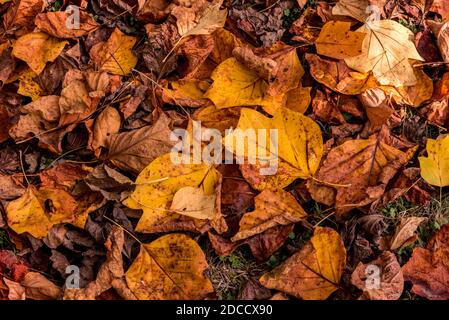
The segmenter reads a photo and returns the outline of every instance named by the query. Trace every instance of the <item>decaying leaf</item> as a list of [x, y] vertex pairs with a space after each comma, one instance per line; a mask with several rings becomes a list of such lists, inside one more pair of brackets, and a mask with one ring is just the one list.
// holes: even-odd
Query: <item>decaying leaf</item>
[[154, 241], [148, 244], [142, 244], [139, 254], [125, 274], [126, 281], [129, 287], [138, 299], [166, 300], [171, 299], [202, 299], [214, 290], [211, 283], [204, 273], [208, 266], [203, 252], [196, 242], [187, 236], [182, 234], [170, 234], [161, 237]]
[[400, 223], [397, 227], [395, 232], [390, 240], [390, 250], [396, 250], [402, 247], [408, 246], [409, 245], [416, 241], [418, 237], [415, 233], [416, 230], [421, 223], [426, 220], [426, 218], [420, 217], [407, 217], [401, 219]]
[[112, 287], [125, 299], [130, 300], [135, 300], [136, 298], [127, 286], [124, 276], [124, 270], [122, 254], [124, 243], [124, 232], [122, 228], [117, 226], [113, 226], [110, 234], [105, 244], [108, 250], [106, 260], [100, 268], [95, 280], [82, 289], [75, 289], [71, 288], [64, 291], [64, 300], [94, 300], [99, 295]]
[[328, 228], [317, 227], [311, 240], [299, 251], [286, 260], [282, 265], [263, 275], [260, 279], [261, 284], [271, 289], [275, 289], [305, 300], [324, 300], [331, 294], [338, 289], [340, 280], [346, 261], [346, 251], [342, 241], [338, 233], [332, 229]]

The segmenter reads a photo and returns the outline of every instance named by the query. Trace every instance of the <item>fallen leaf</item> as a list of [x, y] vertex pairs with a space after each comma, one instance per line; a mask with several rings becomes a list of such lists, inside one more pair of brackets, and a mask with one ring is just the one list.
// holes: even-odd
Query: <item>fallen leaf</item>
[[[277, 188], [284, 188], [298, 178], [306, 179], [312, 176], [316, 171], [320, 163], [323, 152], [323, 145], [321, 131], [318, 125], [311, 119], [299, 113], [286, 108], [281, 108], [275, 114], [273, 118], [267, 118], [257, 111], [250, 109], [242, 109], [240, 119], [237, 128], [241, 131], [232, 131], [229, 135], [225, 137], [225, 147], [229, 150], [235, 151], [237, 156], [242, 156], [247, 159], [247, 163], [251, 163], [251, 161], [258, 160], [257, 166], [263, 166], [259, 164], [265, 162], [274, 156], [279, 162], [276, 175], [258, 175], [249, 180], [245, 170], [242, 170], [243, 175], [255, 189], [262, 190], [269, 186]], [[257, 130], [259, 129], [265, 129], [267, 133], [266, 137], [255, 137], [247, 139], [247, 146], [242, 150], [234, 149], [234, 140], [239, 138], [240, 135], [247, 130]], [[271, 129], [277, 130], [277, 141], [268, 134]], [[252, 150], [257, 150], [257, 156], [248, 152]], [[261, 142], [265, 138], [267, 142], [264, 147]], [[278, 150], [272, 150], [273, 146], [277, 146]]]
[[152, 161], [159, 156], [170, 151], [176, 142], [170, 140], [170, 136], [171, 132], [170, 127], [171, 122], [169, 118], [163, 114], [158, 119], [152, 126], [147, 126], [131, 131], [114, 134], [110, 136], [109, 147], [109, 151], [107, 157], [110, 161], [120, 168], [137, 173], [141, 171]]
[[359, 299], [380, 300], [397, 300], [401, 297], [404, 287], [404, 279], [401, 268], [394, 254], [387, 251], [380, 255], [377, 259], [366, 264], [360, 262], [352, 274], [351, 279], [351, 283], [364, 292]]
[[410, 259], [402, 268], [405, 281], [409, 281], [413, 284], [411, 291], [420, 296], [432, 300], [445, 300], [449, 299], [449, 263], [448, 259], [449, 231], [449, 225], [444, 225], [432, 238], [428, 243], [426, 248], [415, 248]]
[[280, 225], [270, 228], [263, 232], [242, 240], [235, 242], [221, 236], [208, 232], [209, 239], [216, 254], [220, 256], [228, 256], [239, 247], [243, 245], [248, 245], [254, 258], [260, 261], [265, 261], [271, 257], [285, 242], [288, 238], [289, 234], [293, 231], [294, 224], [287, 225]]
[[428, 154], [427, 158], [423, 157], [419, 157], [420, 166], [421, 170], [421, 175], [426, 182], [432, 185], [442, 187], [449, 185], [449, 158], [446, 154], [449, 149], [449, 135], [436, 140], [428, 138], [426, 148]]
[[255, 199], [255, 211], [245, 213], [242, 217], [239, 224], [239, 231], [231, 239], [232, 241], [236, 241], [248, 238], [275, 226], [282, 225], [287, 225], [292, 223], [296, 223], [306, 218], [307, 214], [292, 195], [280, 189], [276, 190], [264, 189]]
[[25, 295], [27, 299], [38, 300], [57, 300], [61, 293], [61, 288], [57, 286], [40, 273], [36, 272], [28, 272], [25, 276], [21, 284], [25, 289]]
[[369, 0], [339, 0], [336, 4], [332, 9], [332, 14], [335, 15], [349, 16], [358, 20], [362, 22], [366, 22], [366, 18], [369, 16], [368, 9], [370, 2]]
[[95, 121], [93, 132], [93, 136], [91, 146], [97, 156], [99, 156], [101, 152], [101, 147], [108, 148], [111, 136], [118, 133], [121, 125], [121, 119], [120, 115], [116, 109], [112, 107], [106, 107], [98, 116]]
[[130, 192], [133, 185], [132, 180], [106, 165], [98, 165], [84, 180], [91, 190], [99, 192], [103, 195], [105, 199], [109, 200], [122, 201], [127, 198]]
[[351, 68], [363, 73], [372, 71], [378, 82], [383, 85], [391, 85], [396, 87], [405, 86], [411, 86], [417, 84], [417, 79], [414, 73], [414, 69], [410, 63], [409, 59], [424, 61], [417, 51], [413, 41], [414, 35], [410, 30], [397, 22], [392, 20], [377, 20], [371, 21], [356, 31], [367, 34], [364, 41], [361, 55], [344, 59], [347, 65]]
[[171, 88], [162, 88], [162, 99], [165, 103], [169, 103], [180, 106], [193, 107], [201, 107], [205, 106], [210, 105], [210, 101], [204, 97], [205, 92], [206, 92], [210, 85], [206, 81], [194, 80], [179, 80], [181, 81], [172, 82], [169, 84]]
[[126, 281], [129, 287], [139, 300], [154, 300], [203, 299], [210, 293], [214, 291], [211, 283], [204, 273], [208, 266], [205, 256], [198, 244], [186, 235], [180, 234], [169, 234], [159, 238], [148, 244], [142, 244], [140, 250], [139, 254], [125, 274]]
[[271, 271], [263, 275], [260, 279], [261, 284], [270, 289], [275, 289], [305, 300], [323, 300], [329, 297], [330, 294], [337, 290], [346, 260], [346, 251], [342, 241], [338, 233], [332, 229], [328, 228], [317, 227], [312, 238], [299, 252], [294, 254], [280, 265]]
[[410, 148], [406, 153], [400, 150], [391, 145], [386, 139], [388, 133], [384, 130], [376, 136], [373, 136], [366, 140], [350, 140], [330, 150], [326, 158], [315, 177], [317, 181], [323, 182], [317, 188], [312, 186], [314, 182], [309, 183], [309, 190], [316, 201], [331, 205], [335, 204], [338, 213], [342, 214], [349, 211], [351, 208], [363, 206], [372, 202], [381, 196], [389, 182], [400, 168], [406, 164], [413, 155], [417, 148]]
[[124, 35], [117, 27], [106, 42], [101, 42], [93, 46], [90, 51], [90, 55], [92, 59], [102, 72], [104, 71], [119, 75], [126, 75], [130, 73], [137, 63], [137, 58], [132, 51], [132, 49], [137, 40], [135, 37]]
[[79, 15], [75, 15], [80, 21], [73, 21], [72, 25], [70, 25], [73, 13], [65, 11], [58, 11], [56, 12], [47, 12], [38, 14], [35, 19], [35, 23], [38, 28], [51, 36], [59, 38], [75, 38], [87, 35], [100, 27], [89, 14], [83, 11], [79, 11]]
[[17, 58], [26, 62], [31, 69], [38, 75], [43, 71], [47, 62], [53, 62], [61, 53], [68, 41], [60, 41], [42, 32], [33, 32], [25, 35], [16, 40], [13, 44], [12, 54]]
[[317, 48], [317, 53], [326, 56], [337, 59], [343, 59], [360, 55], [362, 52], [362, 45], [366, 34], [359, 32], [353, 32], [349, 30], [351, 25], [349, 22], [331, 21], [325, 24], [322, 29], [318, 38], [315, 43]]
[[206, 195], [202, 188], [192, 187], [187, 186], [180, 189], [174, 194], [170, 210], [186, 216], [198, 219], [205, 219], [212, 220], [215, 215], [215, 205], [216, 199], [215, 195]]
[[124, 245], [124, 232], [122, 228], [114, 225], [109, 236], [105, 244], [107, 251], [106, 261], [102, 264], [94, 281], [88, 284], [85, 288], [79, 289], [66, 289], [64, 292], [64, 300], [93, 300], [101, 294], [111, 288], [114, 288], [119, 295], [128, 300], [135, 300], [137, 299], [127, 286], [124, 276], [124, 270], [122, 252]]
[[404, 218], [401, 218], [400, 223], [396, 228], [395, 232], [392, 236], [390, 240], [389, 247], [390, 245], [390, 250], [396, 250], [409, 245], [416, 241], [418, 237], [415, 233], [416, 230], [421, 223], [426, 220], [426, 218], [420, 217], [408, 217]]
[[[197, 219], [186, 216], [181, 209], [180, 212], [171, 210], [170, 207], [176, 193], [182, 188], [187, 187], [202, 188], [205, 195], [210, 196], [216, 194], [218, 185], [221, 179], [217, 170], [210, 165], [204, 164], [177, 164], [170, 159], [178, 155], [169, 153], [157, 158], [152, 162], [140, 173], [135, 182], [136, 186], [135, 190], [123, 203], [131, 209], [143, 209], [143, 214], [136, 227], [136, 231], [149, 233], [156, 232], [157, 228], [180, 220], [189, 223], [192, 229], [200, 229], [207, 225], [210, 220]], [[220, 208], [214, 205], [214, 216], [210, 223], [220, 234], [226, 230], [226, 226], [221, 215]]]
[[45, 96], [20, 108], [22, 115], [20, 115], [19, 120], [10, 130], [11, 137], [18, 141], [26, 139], [35, 136], [39, 139], [39, 144], [43, 147], [47, 148], [56, 153], [58, 152], [58, 147], [61, 137], [57, 132], [50, 132], [57, 127], [60, 118], [59, 97], [57, 96]]
[[205, 2], [206, 4], [199, 8], [188, 8], [181, 6], [176, 6], [171, 10], [171, 14], [176, 18], [176, 23], [180, 37], [185, 37], [195, 35], [202, 35], [209, 34], [219, 28], [223, 27], [225, 23], [227, 15], [227, 10], [220, 10], [220, 7], [223, 1], [221, 0], [211, 2]]
[[310, 65], [310, 73], [315, 80], [333, 90], [345, 94], [350, 95], [361, 94], [367, 90], [378, 85], [373, 76], [367, 73], [359, 73], [349, 68], [343, 60], [335, 61], [321, 58], [317, 55], [307, 53], [305, 56]]
[[269, 96], [267, 93], [268, 87], [268, 83], [256, 73], [252, 71], [235, 58], [229, 58], [220, 64], [213, 72], [211, 76], [213, 83], [205, 94], [205, 97], [209, 98], [218, 108], [226, 108], [238, 106], [254, 106], [259, 105], [263, 107], [276, 110], [285, 104], [285, 96]]
[[438, 13], [443, 19], [444, 21], [448, 21], [449, 19], [449, 10], [444, 0], [434, 0], [429, 10], [430, 11]]
[[10, 202], [6, 208], [7, 220], [9, 227], [19, 234], [26, 232], [37, 238], [44, 238], [52, 226], [59, 223], [70, 222], [74, 220], [74, 214], [77, 204], [70, 194], [62, 190], [47, 188], [40, 188], [38, 191], [34, 186], [30, 185], [25, 194], [16, 200]]

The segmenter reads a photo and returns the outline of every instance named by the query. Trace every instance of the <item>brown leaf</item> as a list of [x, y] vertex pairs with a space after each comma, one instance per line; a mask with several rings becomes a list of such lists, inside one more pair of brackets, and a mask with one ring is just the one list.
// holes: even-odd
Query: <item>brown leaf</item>
[[242, 289], [240, 291], [237, 298], [239, 300], [265, 300], [271, 297], [271, 291], [268, 289], [262, 286], [257, 279], [251, 278], [246, 282], [246, 283]]
[[105, 165], [100, 165], [95, 168], [85, 179], [86, 184], [94, 191], [100, 192], [107, 200], [123, 201], [127, 197], [132, 185], [133, 185], [133, 181], [128, 178], [117, 171]]
[[152, 126], [143, 127], [139, 129], [127, 132], [115, 134], [110, 137], [108, 159], [117, 166], [122, 169], [137, 173], [141, 171], [154, 159], [161, 155], [169, 152], [176, 142], [170, 141], [170, 120], [166, 115], [162, 114], [158, 120]]
[[279, 266], [262, 276], [259, 280], [264, 286], [271, 289], [275, 289], [305, 300], [324, 300], [333, 292], [337, 290], [346, 260], [346, 251], [342, 241], [338, 233], [332, 229], [328, 228], [316, 227], [312, 239], [301, 250], [290, 257]]
[[388, 183], [402, 166], [404, 166], [414, 154], [416, 148], [411, 148], [406, 152], [399, 150], [395, 146], [390, 140], [388, 129], [384, 128], [377, 136], [373, 136], [366, 140], [350, 140], [332, 149], [328, 154], [326, 159], [314, 178], [324, 183], [317, 187], [313, 182], [309, 182], [308, 186], [313, 198], [317, 201], [330, 205], [335, 204], [338, 213], [342, 214], [349, 211], [352, 208], [366, 205], [381, 197]]
[[95, 280], [82, 289], [66, 289], [64, 293], [64, 300], [94, 300], [98, 295], [113, 287], [121, 297], [128, 300], [135, 300], [137, 299], [129, 289], [124, 278], [124, 271], [122, 253], [124, 242], [124, 232], [122, 228], [114, 225], [108, 238], [105, 244], [108, 251], [106, 260], [99, 270]]
[[90, 145], [92, 149], [95, 153], [98, 158], [101, 152], [101, 147], [108, 148], [111, 136], [118, 133], [121, 125], [121, 118], [119, 112], [115, 108], [111, 107], [106, 107], [99, 115], [96, 119], [93, 130], [93, 136]]
[[307, 53], [305, 56], [310, 65], [310, 72], [315, 80], [333, 90], [344, 94], [351, 95], [360, 94], [370, 88], [377, 86], [377, 82], [372, 75], [355, 72], [346, 65], [342, 59], [338, 61], [321, 58], [317, 55]]
[[59, 132], [50, 132], [57, 127], [60, 118], [59, 97], [57, 96], [45, 96], [22, 107], [20, 110], [22, 114], [19, 118], [19, 120], [10, 130], [10, 135], [17, 141], [23, 140], [33, 136], [36, 136], [39, 140], [39, 145], [52, 151], [58, 153], [61, 136]]
[[255, 202], [253, 200], [256, 194], [256, 193], [246, 181], [245, 181], [238, 168], [238, 165], [234, 164], [230, 165], [221, 165], [218, 170], [220, 171], [223, 176], [223, 180], [221, 188], [221, 206], [229, 206], [233, 210], [234, 210], [238, 213], [242, 212]]
[[36, 272], [28, 272], [25, 276], [21, 284], [25, 289], [25, 295], [27, 299], [38, 300], [53, 300], [58, 299], [61, 293], [61, 289], [41, 274]]
[[449, 225], [444, 225], [432, 238], [428, 243], [426, 248], [415, 248], [410, 259], [402, 268], [405, 280], [410, 281], [413, 285], [411, 291], [418, 295], [431, 300], [445, 300], [449, 299], [449, 253], [448, 249], [449, 243]]
[[14, 59], [12, 56], [12, 50], [11, 46], [7, 43], [4, 43], [0, 45], [0, 81], [2, 86], [10, 76], [14, 70], [16, 64]]
[[83, 179], [89, 172], [85, 170], [79, 165], [74, 164], [66, 162], [62, 162], [64, 163], [59, 163], [50, 169], [44, 170], [39, 173], [39, 177], [41, 180], [41, 186], [53, 188], [57, 188], [64, 189], [68, 192], [74, 186], [77, 181]]
[[255, 199], [255, 210], [244, 214], [239, 223], [240, 227], [238, 233], [231, 238], [232, 241], [236, 241], [248, 238], [275, 226], [282, 225], [286, 225], [299, 222], [307, 217], [307, 213], [302, 208], [291, 194], [282, 190], [270, 189], [264, 189]]
[[402, 294], [404, 286], [404, 279], [401, 268], [394, 254], [390, 252], [386, 251], [375, 260], [366, 264], [360, 263], [358, 265], [352, 274], [351, 279], [351, 283], [363, 291], [363, 295], [358, 299], [383, 300], [398, 300]]
[[274, 227], [254, 236], [240, 241], [234, 242], [219, 235], [217, 235], [211, 232], [208, 232], [209, 239], [216, 254], [220, 256], [229, 256], [235, 249], [244, 244], [248, 245], [254, 257], [259, 261], [265, 261], [284, 244], [287, 239], [289, 234], [293, 231], [294, 225], [293, 223], [288, 225], [282, 225]]
[[[75, 24], [71, 20], [72, 12], [60, 11], [52, 12], [41, 13], [36, 16], [35, 23], [38, 28], [50, 35], [59, 38], [74, 38], [84, 36], [100, 27], [89, 14], [83, 11], [79, 11], [79, 15], [75, 16], [80, 19]], [[68, 23], [72, 22], [73, 26]]]
[[26, 189], [22, 186], [18, 184], [15, 180], [13, 176], [11, 176], [0, 174], [0, 199], [7, 200], [11, 200], [23, 195]]
[[391, 238], [389, 245], [391, 250], [396, 250], [409, 245], [416, 241], [418, 237], [415, 233], [416, 230], [421, 223], [426, 220], [426, 218], [420, 217], [409, 217], [405, 218], [401, 218], [400, 224], [396, 228], [395, 232]]
[[9, 29], [15, 26], [19, 27], [23, 27], [31, 29], [33, 28], [34, 23], [33, 23], [36, 16], [38, 14], [44, 9], [44, 0], [16, 0], [14, 6], [10, 7], [5, 16], [5, 23], [8, 29]]

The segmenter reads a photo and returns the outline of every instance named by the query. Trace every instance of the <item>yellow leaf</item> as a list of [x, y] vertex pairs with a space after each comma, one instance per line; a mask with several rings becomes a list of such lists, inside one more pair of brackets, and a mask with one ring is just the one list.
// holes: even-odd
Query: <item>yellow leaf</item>
[[37, 75], [37, 74], [31, 70], [27, 69], [19, 75], [19, 87], [17, 93], [21, 94], [22, 95], [30, 97], [33, 101], [37, 100], [43, 93], [43, 91], [39, 84], [33, 79], [38, 76]]
[[[255, 179], [248, 180], [255, 189], [262, 190], [269, 186], [276, 188], [284, 188], [298, 178], [306, 179], [311, 177], [315, 173], [319, 166], [323, 152], [323, 144], [321, 130], [317, 123], [305, 116], [299, 113], [286, 108], [282, 108], [277, 111], [273, 118], [268, 118], [253, 109], [242, 109], [240, 119], [237, 127], [240, 131], [237, 130], [225, 137], [226, 148], [234, 151], [236, 155], [245, 157], [248, 160], [255, 159], [259, 162], [262, 163], [269, 158], [278, 157], [279, 167], [275, 175], [270, 175], [260, 176]], [[244, 149], [240, 151], [232, 146], [230, 142], [234, 141], [233, 145], [237, 147], [237, 141], [245, 137], [245, 133], [253, 131], [258, 133], [258, 129], [265, 129], [266, 136], [257, 136], [253, 137], [249, 134], [247, 134], [247, 142]], [[277, 139], [270, 137], [270, 128], [277, 132]], [[266, 143], [263, 144], [261, 139], [266, 139]], [[273, 146], [277, 146], [277, 150], [272, 150]], [[257, 149], [257, 155], [253, 151]]]
[[366, 34], [359, 32], [354, 32], [350, 31], [351, 24], [350, 22], [330, 21], [324, 25], [316, 42], [317, 53], [326, 56], [337, 59], [342, 59], [357, 56], [361, 54], [363, 41]]
[[244, 214], [239, 223], [239, 230], [237, 234], [232, 237], [232, 241], [242, 240], [261, 233], [270, 228], [280, 225], [286, 225], [298, 222], [306, 218], [307, 214], [291, 194], [280, 189], [264, 189], [255, 199], [255, 210]]
[[214, 291], [211, 283], [204, 273], [208, 266], [204, 254], [198, 244], [186, 235], [180, 234], [168, 234], [157, 239], [149, 244], [142, 244], [138, 255], [126, 273], [125, 278], [128, 286], [138, 299], [143, 300], [154, 300], [203, 299], [208, 294]]
[[345, 59], [346, 64], [351, 68], [363, 73], [371, 71], [381, 85], [391, 85], [396, 87], [405, 86], [411, 86], [417, 83], [417, 79], [414, 73], [414, 69], [410, 63], [409, 59], [424, 61], [417, 51], [413, 42], [414, 36], [410, 30], [397, 22], [392, 20], [380, 20], [369, 22], [357, 30], [357, 32], [367, 33], [363, 43], [363, 53], [358, 56]]
[[436, 140], [432, 139], [428, 139], [426, 147], [428, 155], [428, 157], [419, 157], [420, 166], [421, 170], [421, 175], [426, 182], [432, 185], [442, 187], [449, 186], [449, 135], [444, 136], [446, 137]]
[[13, 44], [12, 54], [17, 58], [25, 61], [32, 70], [38, 75], [43, 71], [47, 62], [53, 62], [61, 53], [68, 41], [61, 41], [46, 34], [41, 32], [33, 32], [25, 35], [16, 40]]
[[338, 289], [340, 280], [346, 261], [346, 251], [342, 240], [337, 232], [330, 228], [317, 227], [312, 238], [300, 251], [289, 258], [281, 265], [270, 272], [263, 275], [260, 279], [261, 284], [270, 289], [275, 289], [305, 300], [323, 300], [329, 297], [329, 295]]
[[[191, 218], [170, 210], [170, 206], [173, 200], [174, 195], [182, 188], [187, 187], [202, 188], [204, 195], [211, 196], [216, 194], [216, 187], [220, 180], [220, 173], [213, 167], [204, 163], [198, 164], [176, 164], [172, 161], [171, 156], [175, 157], [175, 154], [166, 154], [157, 158], [146, 167], [139, 175], [136, 180], [136, 188], [129, 198], [124, 201], [124, 204], [130, 208], [143, 210], [143, 214], [136, 227], [136, 231], [149, 233], [154, 232], [159, 227], [181, 220], [189, 223], [193, 226], [199, 229], [205, 225], [208, 221]], [[218, 232], [222, 233], [224, 224], [219, 208], [215, 207], [215, 214], [211, 224]]]
[[134, 37], [125, 35], [117, 27], [106, 42], [101, 42], [92, 47], [90, 51], [90, 55], [92, 59], [101, 71], [105, 71], [119, 75], [126, 75], [130, 73], [137, 63], [137, 58], [132, 51], [132, 49], [137, 39]]
[[178, 190], [174, 195], [170, 209], [177, 213], [198, 219], [207, 219], [212, 220], [215, 215], [215, 203], [216, 199], [215, 194], [211, 195], [206, 195], [202, 188], [189, 187], [185, 187]]
[[46, 237], [48, 232], [53, 225], [65, 222], [72, 222], [73, 220], [77, 204], [70, 194], [62, 190], [49, 188], [42, 188], [38, 190], [31, 184], [24, 195], [17, 199], [9, 203], [6, 209], [7, 218], [9, 227], [19, 234], [26, 232], [37, 238], [42, 238]]
[[213, 83], [205, 94], [205, 97], [209, 98], [219, 108], [227, 108], [237, 106], [252, 106], [259, 105], [264, 108], [277, 109], [285, 105], [286, 95], [272, 96], [267, 95], [268, 86], [267, 82], [256, 73], [249, 69], [235, 58], [229, 58], [220, 64], [213, 72], [211, 77], [214, 81]]
[[170, 88], [166, 87], [162, 88], [162, 98], [163, 102], [172, 104], [180, 106], [193, 107], [200, 107], [209, 105], [212, 103], [204, 97], [204, 94], [210, 86], [208, 82], [200, 80], [193, 79], [191, 80], [183, 80], [175, 81], [170, 83]]

